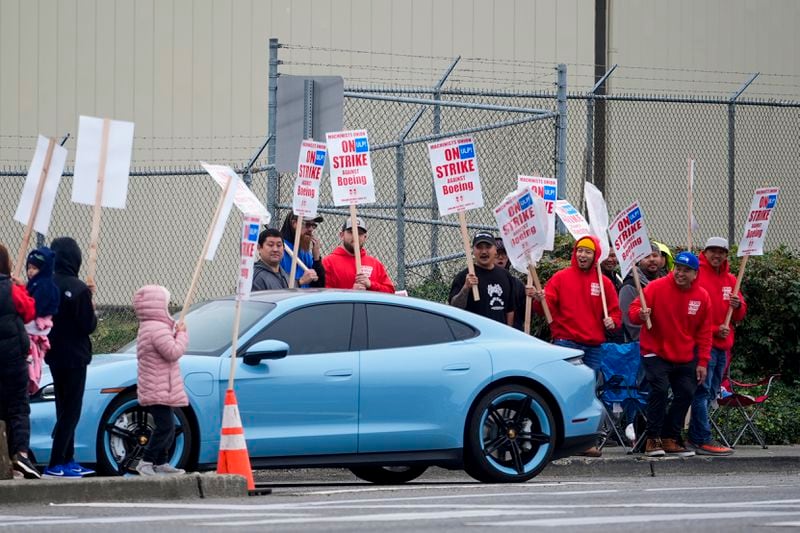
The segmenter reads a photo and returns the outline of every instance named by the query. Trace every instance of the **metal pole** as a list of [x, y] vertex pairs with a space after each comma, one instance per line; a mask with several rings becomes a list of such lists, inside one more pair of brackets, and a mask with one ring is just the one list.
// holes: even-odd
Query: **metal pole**
[[[456, 56], [448, 68], [434, 87], [433, 96], [434, 101], [439, 102], [441, 99], [441, 90], [445, 82], [460, 60], [461, 56]], [[437, 257], [439, 254], [438, 248], [439, 234], [439, 227], [435, 225], [431, 228], [430, 251], [430, 257]], [[432, 133], [438, 136], [441, 132], [441, 106], [437, 104], [433, 106], [433, 122]], [[431, 191], [432, 205], [430, 213], [431, 220], [435, 219], [439, 216], [438, 207], [435, 201], [436, 195], [435, 184], [431, 179]], [[441, 275], [438, 263], [432, 263], [430, 274], [432, 278], [438, 279]]]
[[395, 287], [399, 290], [405, 289], [405, 211], [404, 206], [406, 193], [405, 188], [404, 161], [405, 163], [405, 145], [401, 143], [396, 149], [396, 227], [397, 231], [396, 242], [396, 254], [397, 270]]
[[738, 90], [731, 95], [728, 105], [728, 242], [733, 244], [735, 233], [735, 131], [736, 109], [736, 101], [739, 97], [753, 82], [759, 75], [758, 71], [752, 75]]
[[313, 138], [313, 120], [314, 84], [314, 80], [310, 79], [304, 79], [304, 104], [303, 127], [303, 133], [304, 139], [309, 139]]
[[267, 189], [266, 194], [268, 211], [273, 215], [270, 226], [275, 227], [281, 222], [278, 210], [279, 188], [279, 176], [275, 166], [276, 162], [277, 102], [278, 67], [279, 63], [278, 56], [278, 49], [280, 45], [277, 38], [270, 38], [269, 45], [268, 118], [268, 137], [273, 141], [268, 144], [267, 158], [268, 166], [272, 165], [267, 174]]
[[558, 64], [557, 69], [557, 109], [558, 115], [556, 127], [556, 149], [555, 156], [557, 187], [557, 197], [563, 200], [566, 196], [566, 181], [567, 177], [566, 158], [567, 112], [567, 68], [565, 64]]

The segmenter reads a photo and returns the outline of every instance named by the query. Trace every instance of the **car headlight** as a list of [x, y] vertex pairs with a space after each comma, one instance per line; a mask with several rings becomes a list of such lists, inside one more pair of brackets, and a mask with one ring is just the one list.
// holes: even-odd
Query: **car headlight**
[[30, 397], [30, 402], [34, 402], [55, 401], [55, 393], [54, 386], [51, 382], [38, 390], [35, 394]]
[[583, 356], [584, 355], [579, 355], [581, 356], [577, 356], [565, 359], [565, 361], [573, 365], [577, 366], [584, 365]]

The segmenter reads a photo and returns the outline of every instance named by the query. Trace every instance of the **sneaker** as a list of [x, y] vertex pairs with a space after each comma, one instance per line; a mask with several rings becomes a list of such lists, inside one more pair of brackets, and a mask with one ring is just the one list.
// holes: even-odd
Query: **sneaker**
[[663, 447], [661, 439], [648, 438], [646, 441], [645, 452], [645, 456], [650, 457], [657, 457], [665, 455], [665, 451]]
[[19, 453], [15, 453], [12, 460], [14, 470], [20, 472], [27, 479], [41, 479], [41, 474], [32, 463], [29, 458]]
[[82, 477], [77, 473], [68, 469], [67, 469], [65, 465], [57, 465], [55, 466], [50, 466], [45, 469], [42, 477], [50, 479], [79, 479]]
[[688, 449], [680, 444], [676, 439], [668, 438], [664, 438], [662, 441], [663, 449], [666, 454], [675, 456], [684, 457], [691, 457], [695, 455], [694, 451]]
[[84, 467], [74, 461], [72, 461], [63, 466], [68, 469], [76, 473], [82, 477], [92, 475], [96, 473], [94, 470]]
[[699, 445], [691, 442], [687, 442], [687, 448], [693, 450], [697, 455], [720, 456], [728, 456], [734, 453], [733, 449], [720, 445], [712, 441], [708, 443]]
[[152, 468], [157, 474], [164, 475], [180, 475], [186, 473], [184, 469], [176, 468], [167, 463], [160, 465], [156, 465]]
[[137, 473], [141, 476], [153, 476], [157, 475], [154, 469], [153, 463], [145, 461], [139, 461], [135, 469]]
[[602, 457], [602, 452], [597, 446], [593, 446], [588, 449], [584, 451], [577, 454], [578, 456], [582, 456], [594, 458]]

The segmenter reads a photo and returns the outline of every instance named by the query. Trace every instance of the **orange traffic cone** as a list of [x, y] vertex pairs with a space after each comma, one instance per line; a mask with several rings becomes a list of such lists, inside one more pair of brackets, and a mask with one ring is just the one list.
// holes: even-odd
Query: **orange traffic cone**
[[223, 415], [217, 474], [235, 474], [247, 478], [248, 490], [255, 490], [254, 480], [250, 463], [236, 397], [232, 388], [226, 391]]

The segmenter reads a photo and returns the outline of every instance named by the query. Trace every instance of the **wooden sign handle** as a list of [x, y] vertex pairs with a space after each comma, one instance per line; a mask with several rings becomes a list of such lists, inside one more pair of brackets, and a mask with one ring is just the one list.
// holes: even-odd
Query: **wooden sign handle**
[[609, 318], [607, 304], [606, 296], [604, 287], [603, 276], [599, 260], [596, 264], [601, 298], [604, 316], [604, 318]]
[[[737, 278], [734, 289], [732, 295], [738, 295], [740, 291], [743, 278], [747, 262], [749, 255], [744, 255], [741, 261]], [[729, 327], [733, 312], [733, 308], [729, 307], [726, 313], [726, 316], [724, 322], [724, 327]]]
[[216, 209], [207, 233], [203, 248], [197, 262], [193, 275], [189, 290], [187, 293], [178, 322], [183, 322], [187, 312], [193, 300], [196, 287], [210, 244], [213, 232], [224, 206], [225, 200], [234, 181], [232, 177], [228, 176], [228, 180], [220, 195]]
[[[530, 264], [528, 268], [529, 270], [529, 283], [531, 279], [537, 290], [541, 291], [542, 287], [539, 279], [538, 274], [534, 265]], [[552, 324], [553, 319], [546, 300], [547, 299], [543, 299], [541, 303], [542, 305], [543, 311], [548, 324]], [[526, 314], [528, 304], [526, 302]], [[526, 299], [530, 302], [530, 297]]]
[[692, 248], [692, 223], [693, 201], [693, 177], [692, 166], [693, 168], [691, 157], [688, 160], [688, 172], [687, 195], [687, 250], [691, 252]]
[[[632, 270], [636, 289], [641, 303], [641, 308], [646, 311], [648, 309], [644, 294], [642, 289], [638, 272], [638, 268], [635, 264]], [[648, 317], [646, 324], [647, 329], [652, 329], [652, 324], [651, 319]]]
[[356, 208], [355, 204], [350, 204], [350, 210], [351, 230], [353, 237], [353, 245], [356, 270], [356, 276], [362, 272], [360, 245]]
[[241, 313], [241, 301], [237, 298], [235, 305], [235, 311], [233, 325], [231, 349], [231, 356], [230, 369], [227, 390], [233, 390], [234, 381], [237, 357], [238, 335]]
[[[293, 246], [293, 251], [298, 251], [300, 244], [300, 240], [303, 224], [303, 215], [298, 215], [296, 220], [295, 235]], [[294, 288], [295, 284], [295, 279], [297, 267], [298, 255], [297, 253], [291, 255], [292, 261], [289, 276], [289, 289]]]
[[14, 277], [20, 278], [24, 264], [25, 256], [30, 244], [30, 239], [38, 212], [47, 178], [55, 146], [55, 139], [49, 138], [48, 146], [36, 190], [33, 202], [24, 233], [22, 242], [18, 251], [17, 258], [14, 267]]
[[[305, 265], [302, 260], [301, 261], [298, 256], [296, 259], [298, 267], [302, 269], [304, 273], [305, 272], [312, 270], [312, 269]], [[296, 256], [292, 250], [286, 249], [285, 248], [285, 252], [294, 260]]]
[[87, 269], [88, 273], [87, 278], [87, 285], [96, 285], [95, 280], [101, 217], [101, 208], [108, 152], [108, 147], [110, 128], [110, 119], [104, 118], [103, 123], [101, 143], [95, 199], [89, 248], [89, 255]]
[[[474, 264], [471, 255], [472, 254], [467, 228], [466, 220], [464, 212], [460, 211], [458, 214], [463, 245], [466, 257], [468, 274], [475, 275]], [[477, 286], [472, 286], [472, 292], [473, 298], [476, 302], [480, 300], [479, 290]]]

